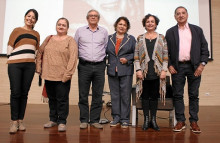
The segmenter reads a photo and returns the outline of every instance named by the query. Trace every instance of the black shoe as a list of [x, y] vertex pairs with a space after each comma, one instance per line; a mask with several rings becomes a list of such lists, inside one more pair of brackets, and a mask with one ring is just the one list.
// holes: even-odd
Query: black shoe
[[160, 129], [156, 122], [156, 117], [154, 115], [151, 119], [150, 123], [150, 127], [155, 130], [158, 131], [160, 131]]
[[149, 127], [149, 116], [145, 116], [144, 119], [144, 123], [142, 127], [142, 130], [147, 130]]

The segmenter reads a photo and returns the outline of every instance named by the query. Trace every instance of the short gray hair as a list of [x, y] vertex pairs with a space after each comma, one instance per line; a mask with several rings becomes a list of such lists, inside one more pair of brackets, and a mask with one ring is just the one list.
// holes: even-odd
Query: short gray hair
[[97, 10], [93, 9], [92, 9], [88, 11], [86, 18], [88, 19], [89, 17], [89, 13], [94, 11], [95, 12], [98, 14], [98, 19], [100, 19], [100, 14]]
[[176, 8], [174, 12], [174, 16], [175, 15], [178, 9], [181, 8], [186, 9], [184, 10], [188, 13], [187, 9], [185, 7], [181, 6], [180, 6]]

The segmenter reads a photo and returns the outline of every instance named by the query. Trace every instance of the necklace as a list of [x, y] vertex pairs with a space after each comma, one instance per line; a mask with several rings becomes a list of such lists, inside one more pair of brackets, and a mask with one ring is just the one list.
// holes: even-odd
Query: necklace
[[146, 38], [149, 39], [150, 43], [155, 37], [156, 32], [152, 32], [154, 33], [148, 33], [146, 34]]

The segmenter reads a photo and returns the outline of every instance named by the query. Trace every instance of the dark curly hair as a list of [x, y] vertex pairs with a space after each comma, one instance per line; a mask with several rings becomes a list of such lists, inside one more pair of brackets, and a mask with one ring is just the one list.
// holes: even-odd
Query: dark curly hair
[[117, 24], [122, 20], [124, 20], [126, 22], [127, 26], [127, 32], [130, 28], [130, 23], [127, 17], [121, 16], [123, 17], [119, 17], [114, 24], [115, 32], [116, 30]]
[[[150, 14], [148, 14], [143, 18], [142, 23], [143, 27], [145, 27], [147, 19], [149, 19], [149, 17], [153, 17], [155, 20], [156, 25], [157, 25], [158, 25], [160, 21], [158, 17], [154, 15]], [[158, 26], [156, 26], [155, 30], [157, 27]]]

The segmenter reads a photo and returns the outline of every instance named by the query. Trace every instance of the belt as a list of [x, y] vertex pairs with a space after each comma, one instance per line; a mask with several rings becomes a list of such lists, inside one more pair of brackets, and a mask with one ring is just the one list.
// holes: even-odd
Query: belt
[[87, 61], [83, 59], [79, 59], [79, 63], [81, 64], [85, 64], [96, 65], [104, 62], [105, 61], [95, 62]]
[[191, 64], [191, 61], [180, 61], [177, 63], [182, 64]]

